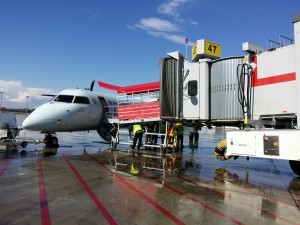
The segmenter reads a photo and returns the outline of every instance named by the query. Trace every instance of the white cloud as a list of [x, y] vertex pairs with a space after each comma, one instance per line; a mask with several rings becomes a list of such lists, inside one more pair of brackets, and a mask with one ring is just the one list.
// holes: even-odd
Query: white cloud
[[24, 87], [22, 82], [20, 81], [8, 81], [0, 80], [0, 91], [3, 92], [2, 97], [2, 106], [8, 108], [26, 108], [27, 106], [27, 97], [25, 96], [28, 96], [28, 107], [31, 108], [35, 108], [49, 100], [49, 97], [40, 96], [43, 94], [55, 94], [58, 92], [53, 90], [44, 88], [28, 88]]
[[[181, 44], [185, 44], [186, 37], [185, 37], [181, 35], [172, 34], [164, 32], [158, 32], [152, 31], [148, 31], [148, 34], [153, 35], [151, 36], [161, 37], [167, 40], [169, 40], [176, 43]], [[194, 44], [194, 43], [189, 41], [188, 46], [193, 46]]]
[[172, 0], [167, 3], [162, 4], [157, 8], [158, 13], [162, 14], [171, 15], [169, 16], [179, 17], [180, 14], [178, 8], [183, 4], [189, 1], [190, 0]]
[[159, 18], [152, 17], [150, 18], [144, 18], [140, 20], [138, 24], [135, 24], [135, 27], [145, 30], [152, 30], [157, 31], [172, 32], [177, 31], [179, 30], [176, 24], [170, 22], [166, 20], [159, 19]]
[[[169, 0], [168, 2], [163, 4], [159, 5], [158, 10], [157, 8], [158, 13], [169, 16], [172, 16], [172, 21], [158, 18], [157, 17], [143, 18], [136, 24], [132, 26], [127, 24], [127, 28], [132, 30], [136, 29], [140, 29], [145, 31], [149, 34], [153, 36], [160, 37], [173, 42], [180, 44], [185, 44], [186, 37], [175, 33], [183, 33], [183, 29], [181, 28], [184, 24], [188, 24], [196, 27], [199, 23], [191, 19], [185, 19], [180, 17], [180, 10], [182, 9], [182, 5], [192, 0]], [[187, 44], [191, 47], [194, 43], [191, 42]]]
[[188, 21], [191, 25], [196, 26], [199, 24], [198, 22], [190, 19]]
[[[137, 28], [144, 30], [146, 30], [148, 34], [153, 35], [151, 36], [161, 37], [167, 40], [169, 40], [176, 43], [183, 44], [185, 43], [185, 39], [187, 38], [181, 35], [173, 34], [173, 32], [178, 31], [179, 31], [179, 29], [176, 24], [170, 22], [166, 20], [164, 20], [157, 18], [153, 17], [151, 18], [145, 18], [141, 19], [139, 23], [134, 25]], [[189, 43], [189, 45], [194, 45], [191, 43]], [[128, 28], [130, 28], [129, 25]]]

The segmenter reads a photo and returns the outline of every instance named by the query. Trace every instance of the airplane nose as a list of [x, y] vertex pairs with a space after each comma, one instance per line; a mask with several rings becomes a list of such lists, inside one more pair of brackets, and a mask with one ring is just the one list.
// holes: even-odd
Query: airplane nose
[[41, 124], [43, 120], [42, 118], [31, 115], [30, 115], [23, 121], [22, 126], [23, 128], [29, 130], [39, 130], [41, 128]]

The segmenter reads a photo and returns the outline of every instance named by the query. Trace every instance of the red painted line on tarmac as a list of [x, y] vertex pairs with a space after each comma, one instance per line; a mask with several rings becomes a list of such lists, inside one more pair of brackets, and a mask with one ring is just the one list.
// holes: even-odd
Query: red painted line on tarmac
[[[248, 203], [247, 203], [233, 199], [231, 199], [242, 204], [249, 206], [253, 208], [257, 208], [258, 209], [265, 214], [270, 215], [268, 216], [272, 217], [276, 219], [279, 219], [286, 222], [287, 223], [294, 225], [299, 225], [299, 223], [296, 223], [285, 218], [278, 216], [277, 215], [270, 212], [266, 210], [259, 208]], [[214, 193], [219, 195], [224, 196], [224, 193], [222, 192], [220, 192], [208, 187], [206, 187], [186, 178], [179, 175], [176, 176], [179, 177], [179, 178], [197, 186]]]
[[88, 155], [89, 157], [95, 161], [109, 172], [115, 175], [120, 181], [147, 201], [157, 209], [159, 210], [173, 221], [177, 224], [183, 225], [186, 224], [172, 214], [167, 210], [161, 206], [148, 196], [144, 193], [132, 185], [119, 175], [111, 170], [106, 165], [102, 163], [96, 158], [90, 155]]
[[[174, 192], [182, 196], [183, 196], [199, 205], [200, 205], [209, 210], [230, 221], [235, 224], [243, 224], [243, 223], [230, 216], [229, 216], [218, 210], [202, 202], [201, 202], [194, 198], [173, 187], [165, 183], [164, 182], [164, 186], [168, 188]], [[153, 177], [143, 172], [142, 172], [145, 176], [151, 179], [157, 180], [156, 181], [156, 182], [161, 183], [161, 181], [160, 180]]]
[[42, 160], [40, 159], [38, 159], [38, 170], [39, 186], [40, 196], [39, 194], [40, 202], [41, 216], [42, 224], [45, 225], [51, 225], [51, 221], [48, 207], [48, 203], [46, 193], [45, 185], [43, 175], [42, 164]]
[[11, 160], [5, 160], [5, 161], [0, 170], [0, 177], [1, 177], [7, 168], [10, 161]]
[[[276, 198], [263, 195], [260, 196], [263, 196], [265, 198], [270, 199], [274, 201], [279, 202], [281, 203], [292, 207], [298, 209], [298, 207], [288, 202], [283, 201]], [[233, 168], [241, 170], [243, 170], [247, 171], [247, 170], [240, 168], [239, 168], [232, 166], [228, 167], [230, 166], [227, 167], [232, 168]], [[274, 188], [276, 187], [272, 187], [272, 186], [261, 183], [262, 184], [268, 186], [272, 188]], [[233, 184], [234, 185], [243, 189], [244, 189], [243, 187]], [[255, 193], [249, 189], [246, 190], [249, 190], [249, 193]], [[289, 193], [289, 192], [285, 190], [281, 190], [281, 191], [283, 191]], [[265, 177], [270, 177], [268, 176], [262, 176]], [[281, 189], [276, 188], [278, 190], [279, 190]], [[275, 177], [274, 179], [276, 179]]]
[[104, 206], [94, 193], [87, 184], [79, 173], [71, 163], [67, 157], [65, 156], [63, 156], [65, 160], [71, 169], [74, 173], [81, 184], [87, 192], [88, 193], [90, 197], [94, 202], [100, 211], [110, 224], [116, 225], [118, 224], [106, 209]]

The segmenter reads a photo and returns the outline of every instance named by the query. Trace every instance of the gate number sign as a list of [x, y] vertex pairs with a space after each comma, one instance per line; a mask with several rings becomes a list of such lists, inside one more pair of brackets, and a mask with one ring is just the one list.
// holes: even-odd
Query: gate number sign
[[221, 46], [218, 44], [205, 40], [205, 44], [204, 53], [210, 55], [217, 56], [215, 57], [220, 57], [221, 55]]
[[221, 45], [218, 44], [207, 40], [201, 39], [202, 40], [197, 40], [192, 49], [192, 59], [193, 61], [197, 61], [202, 58], [205, 58], [216, 59], [221, 57]]

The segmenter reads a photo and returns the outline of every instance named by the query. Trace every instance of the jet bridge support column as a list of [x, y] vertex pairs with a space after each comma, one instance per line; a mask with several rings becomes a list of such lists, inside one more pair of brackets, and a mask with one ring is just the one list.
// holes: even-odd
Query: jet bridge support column
[[299, 122], [300, 114], [300, 62], [299, 64], [300, 60], [300, 13], [293, 15], [294, 31], [294, 33], [296, 53], [296, 73], [297, 97], [296, 96], [297, 102], [297, 128], [300, 129], [300, 120]]

